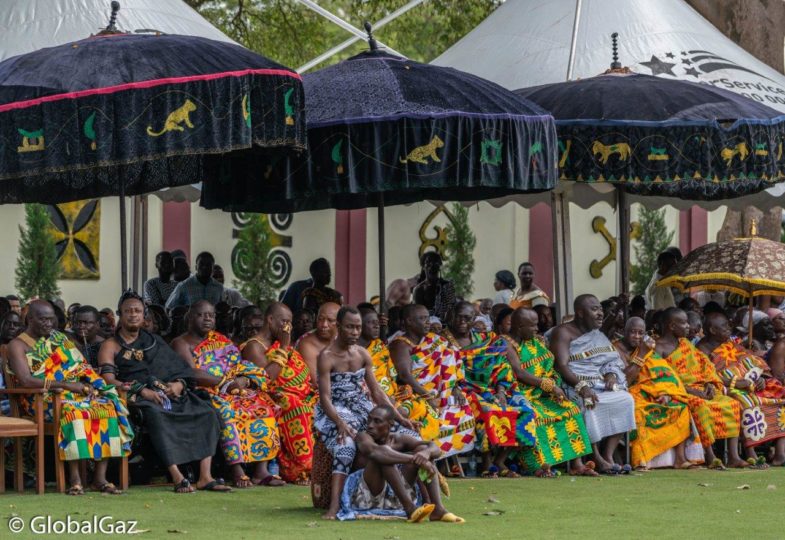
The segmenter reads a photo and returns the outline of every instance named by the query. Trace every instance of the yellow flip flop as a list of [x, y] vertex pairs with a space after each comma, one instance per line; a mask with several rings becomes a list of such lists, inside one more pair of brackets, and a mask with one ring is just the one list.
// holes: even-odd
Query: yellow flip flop
[[452, 513], [448, 512], [441, 517], [439, 521], [443, 522], [452, 523], [465, 523], [466, 520]]
[[435, 510], [435, 504], [425, 504], [415, 509], [408, 521], [408, 522], [413, 523], [419, 523], [423, 521], [429, 517], [431, 513]]

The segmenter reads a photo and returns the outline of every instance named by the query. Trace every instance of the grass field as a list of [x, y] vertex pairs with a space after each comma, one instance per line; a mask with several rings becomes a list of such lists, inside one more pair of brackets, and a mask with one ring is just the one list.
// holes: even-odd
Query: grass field
[[[122, 497], [87, 494], [79, 498], [49, 493], [44, 496], [7, 494], [0, 497], [0, 538], [42, 538], [29, 532], [29, 520], [38, 515], [50, 515], [57, 519], [91, 520], [93, 515], [136, 520], [144, 538], [202, 538], [220, 540], [253, 539], [362, 539], [399, 540], [420, 539], [563, 538], [782, 538], [785, 534], [782, 522], [785, 481], [785, 468], [761, 471], [662, 471], [596, 479], [563, 477], [547, 480], [534, 479], [460, 480], [451, 481], [452, 497], [447, 502], [448, 509], [468, 519], [465, 525], [430, 523], [414, 525], [403, 522], [353, 522], [337, 523], [321, 521], [319, 512], [311, 507], [308, 488], [296, 487], [246, 489], [229, 494], [207, 493], [176, 495], [164, 487], [147, 488], [135, 487]], [[26, 522], [25, 532], [14, 535], [8, 531], [9, 519], [19, 517]]]

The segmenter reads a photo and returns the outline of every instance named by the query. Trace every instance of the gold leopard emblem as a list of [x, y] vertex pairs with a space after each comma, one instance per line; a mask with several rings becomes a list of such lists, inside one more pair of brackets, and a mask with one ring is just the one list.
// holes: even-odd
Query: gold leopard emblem
[[194, 126], [190, 120], [189, 114], [197, 109], [196, 105], [188, 98], [183, 105], [170, 113], [167, 117], [162, 130], [158, 132], [153, 131], [152, 125], [147, 127], [147, 134], [152, 137], [157, 137], [170, 131], [184, 131], [184, 127], [180, 124], [184, 124], [189, 128], [193, 128]]
[[444, 147], [444, 143], [438, 136], [434, 136], [432, 140], [426, 145], [414, 148], [404, 159], [400, 159], [401, 163], [413, 162], [427, 165], [428, 163], [427, 159], [429, 158], [436, 162], [441, 162], [441, 160], [437, 154], [437, 149]]

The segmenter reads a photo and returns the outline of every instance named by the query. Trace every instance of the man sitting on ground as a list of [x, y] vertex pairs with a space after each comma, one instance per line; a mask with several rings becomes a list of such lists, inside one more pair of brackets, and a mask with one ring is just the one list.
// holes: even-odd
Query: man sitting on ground
[[[396, 417], [394, 410], [388, 406], [381, 406], [373, 409], [368, 415], [367, 428], [356, 435], [357, 455], [354, 466], [357, 470], [348, 477], [344, 486], [342, 501], [349, 503], [342, 506], [339, 519], [354, 519], [359, 515], [391, 515], [406, 516], [410, 522], [418, 523], [427, 519], [451, 523], [465, 523], [464, 519], [448, 512], [442, 503], [437, 471], [433, 461], [441, 455], [438, 447], [432, 442], [421, 441], [409, 435], [392, 432]], [[431, 503], [418, 505], [419, 499], [415, 486], [418, 478], [423, 479]]]
[[550, 347], [556, 359], [557, 368], [566, 384], [568, 397], [581, 407], [600, 473], [617, 474], [623, 469], [614, 462], [614, 453], [623, 435], [635, 428], [634, 401], [627, 391], [624, 364], [616, 350], [600, 329], [604, 320], [601, 304], [594, 295], [585, 294], [577, 297], [574, 302], [574, 320], [556, 327], [550, 339]]
[[[350, 473], [356, 452], [354, 436], [365, 428], [368, 415], [374, 405], [388, 405], [388, 399], [375, 379], [370, 356], [366, 350], [356, 345], [361, 333], [362, 321], [359, 313], [354, 307], [344, 306], [337, 313], [338, 333], [335, 340], [320, 353], [318, 361], [320, 402], [315, 408], [314, 425], [326, 447], [333, 456], [333, 470], [331, 484], [331, 505], [323, 517], [327, 519], [335, 519], [339, 509], [340, 496], [346, 476]], [[412, 425], [396, 411], [395, 420], [408, 427]]]

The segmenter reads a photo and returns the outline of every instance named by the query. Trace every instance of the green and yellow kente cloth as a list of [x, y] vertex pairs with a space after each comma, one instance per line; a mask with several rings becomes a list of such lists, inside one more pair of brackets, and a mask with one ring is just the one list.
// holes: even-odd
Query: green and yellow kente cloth
[[[577, 405], [570, 400], [558, 401], [550, 394], [546, 393], [540, 388], [517, 381], [514, 391], [521, 393], [535, 412], [534, 429], [536, 444], [532, 447], [522, 448], [523, 461], [529, 470], [536, 470], [545, 465], [555, 465], [587, 454], [592, 451], [590, 442], [583, 417]], [[505, 335], [506, 340], [516, 349], [522, 369], [539, 378], [549, 378], [554, 380], [557, 386], [561, 386], [561, 378], [554, 368], [554, 356], [541, 340], [537, 338], [520, 343]]]
[[[74, 344], [62, 333], [53, 331], [49, 337], [35, 340], [25, 332], [19, 336], [30, 348], [26, 355], [31, 374], [38, 379], [56, 382], [74, 382], [92, 386], [96, 392], [88, 396], [68, 391], [60, 393], [62, 401], [58, 447], [60, 459], [67, 461], [85, 459], [99, 460], [129, 455], [133, 432], [127, 418], [128, 414], [125, 404], [113, 386], [107, 384], [92, 368]], [[46, 418], [53, 420], [53, 405], [49, 393], [46, 397]], [[33, 400], [23, 400], [24, 414], [34, 415]]]

